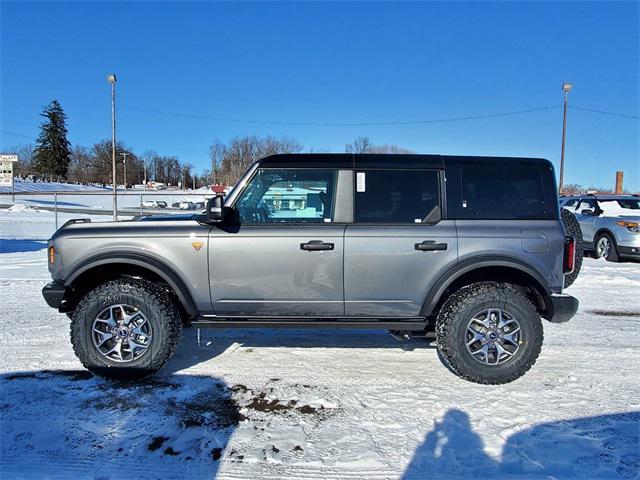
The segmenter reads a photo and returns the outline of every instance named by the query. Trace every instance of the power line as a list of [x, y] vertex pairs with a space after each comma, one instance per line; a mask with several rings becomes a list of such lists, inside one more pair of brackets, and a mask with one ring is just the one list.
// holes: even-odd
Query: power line
[[494, 113], [478, 115], [455, 117], [436, 119], [401, 121], [363, 122], [301, 122], [258, 120], [243, 119], [194, 114], [171, 112], [137, 107], [121, 106], [120, 108], [133, 111], [163, 115], [226, 122], [266, 125], [295, 126], [341, 127], [344, 126], [381, 126], [404, 125], [415, 125], [439, 123], [485, 119], [525, 114], [562, 108], [559, 106], [551, 106], [515, 111]]
[[4, 130], [0, 130], [0, 133], [21, 137], [32, 139], [33, 137], [19, 133], [6, 130], [2, 129]]
[[618, 113], [605, 111], [594, 109], [569, 105], [569, 108], [579, 110], [595, 113], [626, 118], [636, 119], [640, 119], [640, 116], [635, 115]]

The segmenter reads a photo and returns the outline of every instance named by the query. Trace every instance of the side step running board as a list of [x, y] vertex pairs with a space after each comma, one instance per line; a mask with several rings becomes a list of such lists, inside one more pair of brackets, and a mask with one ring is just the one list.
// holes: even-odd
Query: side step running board
[[192, 321], [191, 325], [197, 328], [333, 328], [356, 329], [379, 329], [409, 331], [419, 331], [424, 330], [426, 324], [424, 320], [407, 321], [405, 320], [389, 321], [333, 320], [305, 320], [267, 319], [256, 320], [252, 319], [243, 320], [241, 319], [213, 319], [200, 317], [196, 320]]

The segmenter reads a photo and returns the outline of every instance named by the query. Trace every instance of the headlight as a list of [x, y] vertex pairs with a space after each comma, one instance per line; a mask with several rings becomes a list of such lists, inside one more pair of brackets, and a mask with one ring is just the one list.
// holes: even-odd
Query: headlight
[[626, 228], [630, 231], [636, 233], [640, 232], [640, 223], [636, 222], [617, 221], [616, 224], [621, 227]]

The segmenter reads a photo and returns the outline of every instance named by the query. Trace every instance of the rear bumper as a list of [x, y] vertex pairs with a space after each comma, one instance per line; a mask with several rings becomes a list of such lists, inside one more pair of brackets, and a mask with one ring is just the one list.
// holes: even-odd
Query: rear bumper
[[569, 321], [575, 314], [579, 306], [579, 302], [576, 298], [569, 295], [555, 294], [550, 295], [551, 303], [549, 310], [545, 318], [551, 322], [556, 323], [563, 323]]
[[42, 294], [45, 300], [50, 307], [58, 309], [62, 311], [66, 290], [63, 284], [55, 281], [54, 281], [47, 284], [42, 290]]

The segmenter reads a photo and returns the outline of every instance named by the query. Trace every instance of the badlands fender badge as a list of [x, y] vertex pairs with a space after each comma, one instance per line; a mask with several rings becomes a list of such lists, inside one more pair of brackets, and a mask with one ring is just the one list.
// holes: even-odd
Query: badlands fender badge
[[197, 251], [198, 251], [202, 248], [203, 244], [203, 242], [197, 241], [196, 242], [192, 242], [192, 247]]

